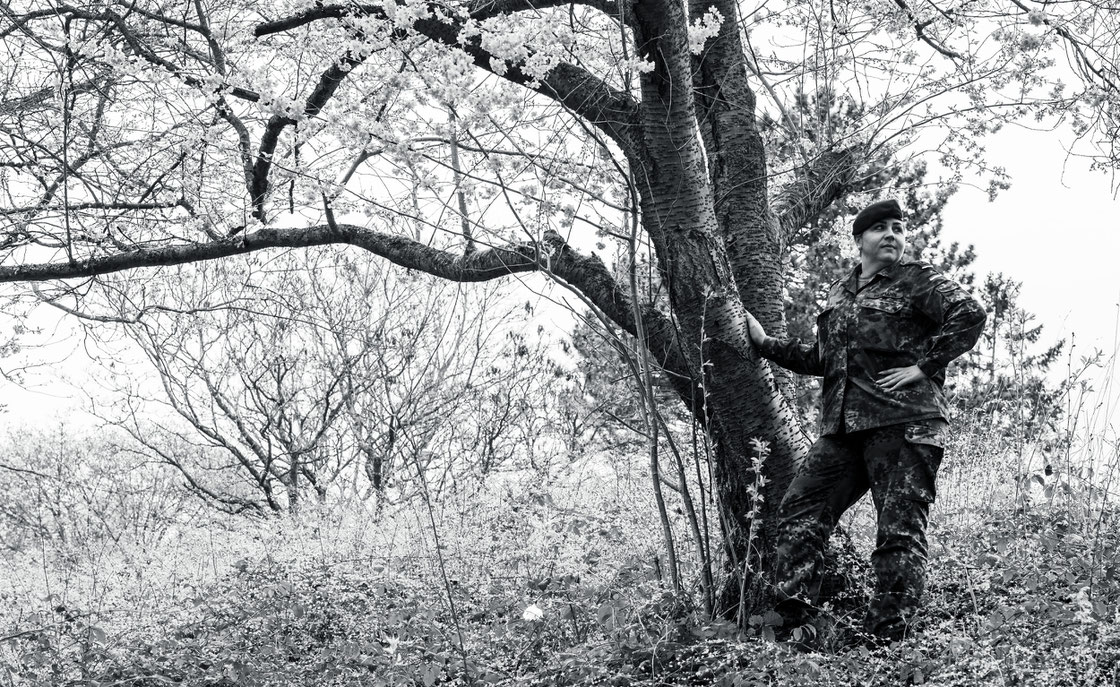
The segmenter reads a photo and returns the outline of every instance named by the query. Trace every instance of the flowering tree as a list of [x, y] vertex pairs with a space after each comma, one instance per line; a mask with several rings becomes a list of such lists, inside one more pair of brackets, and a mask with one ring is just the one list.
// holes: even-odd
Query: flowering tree
[[[4, 227], [0, 230], [0, 282], [51, 281], [54, 290], [81, 295], [125, 270], [197, 262], [268, 249], [349, 243], [405, 267], [464, 283], [540, 271], [573, 291], [639, 343], [644, 367], [657, 366], [717, 443], [714, 471], [729, 564], [736, 572], [764, 570], [776, 505], [808, 440], [788, 399], [788, 378], [705, 337], [712, 312], [745, 305], [774, 334], [784, 333], [781, 251], [784, 241], [856, 185], [868, 161], [933, 146], [956, 173], [988, 172], [979, 137], [1015, 116], [1063, 114], [1083, 139], [1108, 141], [1116, 79], [1110, 53], [1115, 25], [1106, 8], [1087, 2], [1053, 4], [1026, 1], [849, 3], [792, 0], [755, 6], [731, 1], [394, 0], [370, 3], [234, 0], [52, 2], [3, 0], [4, 84], [0, 114]], [[758, 492], [756, 436], [768, 442], [763, 489]], [[739, 603], [742, 589], [761, 589], [743, 579], [726, 587], [725, 604]], [[809, 95], [822, 105], [812, 118], [794, 103]], [[618, 280], [599, 253], [626, 267]]]

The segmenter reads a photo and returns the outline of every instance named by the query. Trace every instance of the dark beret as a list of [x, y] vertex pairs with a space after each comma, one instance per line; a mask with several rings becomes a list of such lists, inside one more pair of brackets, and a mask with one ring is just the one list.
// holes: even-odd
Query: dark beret
[[883, 220], [890, 219], [904, 220], [905, 216], [897, 200], [889, 199], [871, 204], [862, 210], [857, 216], [853, 224], [853, 235], [859, 235], [876, 223]]

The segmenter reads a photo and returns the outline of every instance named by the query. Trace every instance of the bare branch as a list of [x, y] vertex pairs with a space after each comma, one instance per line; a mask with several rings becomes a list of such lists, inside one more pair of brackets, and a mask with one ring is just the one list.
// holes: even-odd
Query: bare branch
[[[58, 89], [52, 85], [40, 89], [23, 97], [0, 101], [0, 116], [15, 115], [23, 115], [41, 109], [55, 109], [47, 102], [58, 93]], [[68, 89], [71, 95], [93, 91], [99, 88], [100, 84], [92, 79], [83, 82], [77, 83]]]
[[467, 282], [484, 281], [519, 272], [536, 271], [544, 265], [544, 258], [532, 244], [490, 249], [467, 256], [458, 256], [409, 239], [348, 224], [337, 224], [337, 231], [326, 225], [297, 229], [278, 229], [266, 228], [244, 235], [217, 242], [160, 246], [118, 254], [80, 259], [73, 262], [19, 265], [0, 267], [0, 282], [24, 282], [89, 277], [142, 267], [175, 265], [239, 255], [270, 248], [290, 248], [332, 244], [348, 244], [361, 247], [404, 267], [423, 271], [445, 279]]
[[352, 225], [335, 223], [299, 229], [264, 229], [220, 242], [164, 246], [69, 262], [0, 266], [0, 282], [31, 282], [92, 277], [136, 268], [168, 266], [217, 259], [272, 248], [293, 248], [333, 244], [349, 244], [365, 249], [398, 265], [452, 281], [482, 282], [518, 273], [542, 271], [577, 288], [608, 317], [630, 334], [637, 332], [636, 311], [640, 310], [650, 347], [662, 367], [675, 374], [687, 376], [689, 367], [676, 344], [676, 328], [668, 318], [649, 303], [637, 310], [604, 263], [596, 255], [584, 256], [572, 249], [558, 233], [548, 230], [540, 242], [528, 242], [457, 255], [410, 239]]
[[264, 508], [257, 502], [230, 496], [223, 496], [203, 485], [180, 460], [163, 449], [154, 442], [146, 441], [143, 432], [118, 424], [143, 446], [157, 455], [167, 464], [177, 469], [186, 481], [188, 490], [206, 501], [211, 501], [219, 506], [222, 510], [231, 514], [239, 514], [250, 510], [257, 514], [261, 514], [265, 512]]
[[103, 210], [124, 211], [161, 210], [182, 207], [180, 202], [151, 203], [139, 202], [125, 202], [91, 202], [73, 203], [69, 205], [55, 206], [38, 204], [34, 206], [7, 208], [0, 208], [0, 216], [9, 216], [24, 213], [36, 213], [54, 211], [71, 213], [84, 210]]
[[917, 37], [938, 52], [954, 60], [962, 60], [963, 56], [956, 52], [948, 48], [941, 43], [925, 33], [925, 29], [929, 26], [930, 22], [919, 22], [916, 16], [912, 10], [904, 0], [895, 0], [895, 3], [906, 12], [911, 21], [913, 22]]

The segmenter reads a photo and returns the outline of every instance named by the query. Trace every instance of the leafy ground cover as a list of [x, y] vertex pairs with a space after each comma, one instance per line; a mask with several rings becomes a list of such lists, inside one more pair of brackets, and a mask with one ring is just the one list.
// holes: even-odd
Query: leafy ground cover
[[381, 514], [311, 515], [295, 520], [180, 531], [154, 547], [99, 546], [84, 550], [26, 552], [5, 557], [0, 674], [7, 685], [401, 685], [500, 684], [595, 685], [1119, 685], [1120, 670], [1120, 511], [1077, 509], [1069, 498], [1026, 507], [1010, 502], [935, 520], [925, 620], [910, 639], [882, 648], [850, 643], [868, 592], [869, 513], [865, 507], [849, 522], [848, 585], [829, 605], [835, 623], [805, 650], [769, 639], [778, 620], [768, 615], [751, 617], [743, 633], [730, 623], [705, 621], [695, 603], [695, 589], [673, 594], [665, 578], [648, 494], [639, 486], [596, 488], [585, 483], [547, 489], [516, 485], [449, 500], [430, 513], [421, 505]]

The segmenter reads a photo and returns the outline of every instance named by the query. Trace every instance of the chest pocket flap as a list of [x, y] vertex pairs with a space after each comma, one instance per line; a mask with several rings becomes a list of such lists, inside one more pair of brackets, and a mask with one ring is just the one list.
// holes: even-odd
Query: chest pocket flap
[[858, 306], [876, 310], [888, 313], [898, 313], [906, 309], [907, 305], [907, 299], [895, 296], [878, 296], [859, 301]]

